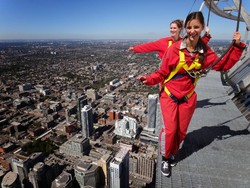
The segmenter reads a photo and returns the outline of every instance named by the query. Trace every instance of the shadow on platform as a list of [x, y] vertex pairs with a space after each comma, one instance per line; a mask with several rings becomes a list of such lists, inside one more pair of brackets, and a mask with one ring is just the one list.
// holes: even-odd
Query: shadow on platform
[[250, 134], [250, 132], [248, 129], [250, 125], [245, 129], [236, 131], [232, 130], [227, 126], [226, 126], [222, 124], [220, 125], [208, 127], [206, 126], [188, 133], [186, 137], [180, 150], [179, 149], [178, 160], [180, 161], [188, 157], [194, 153], [205, 147], [209, 145], [215, 140], [222, 140], [230, 138], [235, 136], [246, 135]]
[[210, 102], [211, 99], [206, 99], [202, 100], [198, 100], [197, 103], [196, 108], [208, 108], [212, 106], [222, 105], [226, 105], [226, 102], [217, 102], [219, 103], [214, 102]]

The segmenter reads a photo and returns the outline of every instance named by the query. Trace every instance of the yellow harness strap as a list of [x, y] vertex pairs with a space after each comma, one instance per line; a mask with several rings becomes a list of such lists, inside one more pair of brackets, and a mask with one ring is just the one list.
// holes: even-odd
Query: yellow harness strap
[[181, 68], [186, 64], [185, 57], [184, 53], [181, 51], [179, 51], [179, 62], [178, 64], [172, 72], [170, 72], [169, 76], [164, 80], [164, 84], [174, 77]]
[[[170, 72], [169, 76], [165, 79], [163, 83], [164, 91], [170, 96], [172, 95], [170, 91], [169, 91], [165, 85], [165, 83], [172, 79], [178, 72], [181, 68], [183, 68], [187, 71], [189, 71], [195, 69], [199, 69], [201, 68], [201, 64], [199, 63], [199, 59], [197, 55], [196, 57], [191, 65], [188, 67], [185, 60], [185, 56], [184, 52], [180, 51], [179, 52], [179, 62], [178, 64], [172, 72]], [[188, 99], [193, 95], [194, 91], [194, 90], [193, 90], [184, 97]], [[199, 78], [196, 78], [194, 82], [195, 87]]]
[[169, 40], [168, 42], [168, 46], [169, 48], [172, 44], [172, 40]]

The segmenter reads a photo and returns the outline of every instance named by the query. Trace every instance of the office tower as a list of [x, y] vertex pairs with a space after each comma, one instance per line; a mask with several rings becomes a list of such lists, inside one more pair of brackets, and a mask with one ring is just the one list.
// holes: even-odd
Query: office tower
[[83, 95], [79, 97], [77, 103], [77, 112], [79, 124], [79, 127], [82, 127], [81, 122], [82, 122], [81, 119], [81, 110], [86, 104], [87, 106], [87, 99], [86, 95]]
[[104, 182], [102, 183], [106, 186], [108, 186], [108, 172], [109, 164], [112, 158], [110, 154], [104, 154], [100, 159], [95, 162], [100, 168], [100, 182]]
[[65, 171], [64, 171], [57, 177], [56, 178], [52, 183], [52, 186], [50, 187], [55, 188], [63, 188], [61, 187], [68, 188], [73, 188], [73, 178], [71, 174]]
[[99, 181], [100, 174], [100, 170], [98, 166], [94, 164], [87, 163], [81, 160], [77, 160], [74, 166], [75, 178], [78, 183], [80, 187], [90, 186], [91, 187], [103, 187], [104, 185], [105, 184], [100, 184], [100, 179]]
[[82, 124], [81, 122], [82, 128], [82, 133], [83, 137], [88, 138], [92, 135], [94, 130], [93, 125], [93, 116], [92, 107], [88, 106], [90, 105], [85, 105], [81, 110], [81, 118]]
[[66, 155], [77, 157], [81, 157], [89, 152], [90, 146], [89, 138], [84, 137], [80, 134], [77, 134], [75, 135], [64, 143], [59, 147], [59, 151], [60, 153], [64, 153]]
[[159, 99], [157, 103], [156, 114], [156, 121], [155, 132], [154, 132], [156, 137], [158, 137], [161, 129], [162, 129], [164, 125], [163, 124], [163, 119], [161, 109]]
[[116, 120], [121, 119], [122, 115], [121, 117], [121, 112], [114, 110], [110, 110], [108, 114], [109, 114], [109, 120]]
[[148, 121], [147, 128], [151, 129], [155, 129], [156, 125], [156, 120], [157, 106], [158, 98], [158, 94], [149, 94], [148, 99]]
[[109, 174], [110, 174], [109, 179], [109, 187], [112, 188], [128, 188], [129, 186], [129, 153], [128, 149], [124, 148], [121, 148], [116, 155], [111, 161], [110, 163]]
[[129, 170], [131, 174], [136, 174], [138, 171], [138, 160], [136, 155], [132, 153], [129, 160]]
[[[44, 161], [44, 157], [42, 153], [43, 152], [37, 152], [32, 154], [28, 157], [20, 155], [17, 155], [12, 158], [11, 164], [13, 172], [17, 173], [19, 176], [20, 182], [22, 183], [26, 181], [23, 181], [28, 179], [28, 177], [29, 169], [33, 167], [37, 162], [42, 162]], [[22, 188], [23, 187], [26, 185], [22, 184]]]
[[141, 177], [146, 178], [148, 178], [152, 180], [153, 179], [155, 164], [154, 160], [151, 157], [151, 159], [146, 156], [147, 155], [141, 155], [143, 156], [138, 156], [138, 173]]
[[70, 112], [68, 108], [65, 109], [65, 116], [67, 125], [68, 124], [70, 124]]
[[38, 162], [38, 163], [34, 165], [33, 169], [29, 172], [29, 180], [33, 186], [33, 188], [37, 188], [48, 187], [48, 183], [46, 182], [48, 182], [46, 178], [45, 164], [42, 162]]
[[18, 174], [14, 172], [10, 171], [3, 177], [3, 179], [1, 183], [1, 187], [4, 188], [20, 188], [20, 183], [18, 178]]
[[[147, 148], [147, 151], [144, 153], [131, 153], [131, 155], [129, 161], [129, 170], [131, 175], [137, 177], [142, 180], [147, 180], [147, 182], [152, 182], [154, 177], [155, 165], [155, 157], [153, 156], [157, 155], [157, 152], [154, 150], [150, 148]], [[150, 150], [152, 151], [149, 151]]]
[[47, 178], [48, 174], [48, 168], [46, 168], [45, 164], [43, 162], [40, 162], [36, 163], [29, 173], [29, 180], [32, 184], [33, 186], [33, 188], [37, 188], [48, 187], [50, 183]]
[[135, 118], [127, 117], [129, 116], [124, 116], [123, 119], [119, 120], [116, 120], [115, 124], [115, 128], [114, 133], [121, 136], [130, 138], [134, 138], [136, 135], [138, 130], [136, 129], [138, 129], [137, 122]]
[[111, 120], [115, 120], [115, 111], [114, 110], [110, 110], [109, 113], [109, 119]]

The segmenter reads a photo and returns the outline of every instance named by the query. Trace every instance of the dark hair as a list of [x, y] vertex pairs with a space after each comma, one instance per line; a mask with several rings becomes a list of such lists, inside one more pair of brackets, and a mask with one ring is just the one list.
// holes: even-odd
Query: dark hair
[[[199, 12], [193, 12], [189, 14], [186, 18], [184, 25], [185, 29], [186, 28], [188, 23], [192, 20], [195, 19], [199, 20], [202, 25], [205, 26], [204, 17], [202, 13], [203, 12], [197, 11]], [[201, 46], [204, 52], [204, 54], [199, 54], [199, 60], [202, 65], [204, 61], [204, 57], [207, 51], [207, 47], [205, 43], [201, 40], [201, 39], [200, 37], [198, 42], [197, 45]]]
[[187, 24], [192, 20], [194, 19], [198, 19], [202, 25], [205, 25], [203, 13], [202, 15], [202, 12], [198, 11], [199, 12], [193, 12], [189, 14], [186, 18], [184, 26], [186, 29]]

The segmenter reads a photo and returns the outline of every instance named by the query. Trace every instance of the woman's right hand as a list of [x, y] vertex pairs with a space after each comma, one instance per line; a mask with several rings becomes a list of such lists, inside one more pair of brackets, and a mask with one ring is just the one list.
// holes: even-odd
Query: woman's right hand
[[142, 75], [139, 75], [135, 78], [140, 81], [144, 84], [148, 83], [147, 82], [146, 76]]
[[129, 47], [128, 51], [130, 52], [134, 52], [134, 48], [133, 47]]

